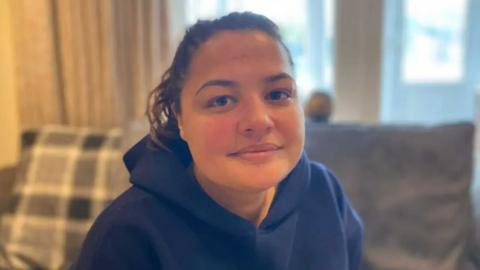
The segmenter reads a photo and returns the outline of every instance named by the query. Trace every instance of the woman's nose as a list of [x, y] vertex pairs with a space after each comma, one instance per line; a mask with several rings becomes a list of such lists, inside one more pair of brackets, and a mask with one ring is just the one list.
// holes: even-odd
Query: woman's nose
[[271, 117], [269, 108], [267, 104], [260, 100], [250, 100], [243, 109], [242, 115], [238, 124], [239, 131], [241, 134], [250, 138], [260, 138], [271, 132], [274, 126], [274, 123]]

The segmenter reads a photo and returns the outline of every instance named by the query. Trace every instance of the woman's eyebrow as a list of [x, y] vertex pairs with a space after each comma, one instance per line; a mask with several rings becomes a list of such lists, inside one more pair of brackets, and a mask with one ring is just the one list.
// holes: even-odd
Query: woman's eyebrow
[[[236, 82], [231, 80], [216, 79], [214, 80], [210, 80], [203, 84], [197, 91], [195, 95], [197, 95], [204, 89], [211, 86], [219, 86], [231, 88], [236, 88], [240, 85]], [[293, 80], [294, 80], [292, 76], [287, 73], [283, 72], [281, 72], [281, 73], [269, 76], [264, 79], [265, 84], [266, 83], [272, 83], [277, 81], [286, 79]]]
[[264, 80], [266, 83], [270, 83], [285, 79], [294, 80], [294, 78], [290, 75], [287, 73], [283, 72], [281, 73], [266, 77]]
[[195, 95], [198, 95], [199, 92], [204, 89], [211, 86], [219, 86], [231, 88], [235, 88], [238, 87], [238, 83], [235, 82], [230, 80], [223, 80], [219, 79], [217, 80], [210, 80], [203, 84], [197, 91]]

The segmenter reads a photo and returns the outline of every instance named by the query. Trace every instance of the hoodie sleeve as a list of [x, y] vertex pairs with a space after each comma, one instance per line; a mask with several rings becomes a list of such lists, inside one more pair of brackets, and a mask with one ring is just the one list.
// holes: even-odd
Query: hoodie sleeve
[[134, 226], [122, 225], [113, 225], [101, 232], [94, 229], [89, 234], [86, 239], [79, 257], [76, 264], [71, 268], [75, 270], [84, 270], [111, 269], [122, 270], [145, 269], [161, 269], [161, 265], [158, 258], [154, 253], [148, 238], [143, 232]]
[[337, 201], [338, 206], [340, 211], [344, 226], [344, 232], [346, 236], [347, 242], [349, 265], [349, 270], [360, 270], [362, 262], [363, 238], [364, 229], [362, 220], [356, 211], [351, 205], [350, 201], [346, 195], [343, 191], [341, 186], [338, 180], [332, 172], [327, 169], [327, 174], [331, 181]]

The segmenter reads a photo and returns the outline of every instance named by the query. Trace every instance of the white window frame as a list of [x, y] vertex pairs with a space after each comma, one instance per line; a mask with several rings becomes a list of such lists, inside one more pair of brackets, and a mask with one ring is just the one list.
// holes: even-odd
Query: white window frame
[[390, 123], [403, 122], [429, 124], [454, 121], [467, 120], [473, 120], [475, 116], [474, 102], [469, 102], [466, 106], [468, 107], [463, 115], [450, 114], [446, 111], [444, 114], [431, 117], [422, 117], [413, 108], [409, 116], [405, 111], [410, 107], [408, 97], [402, 93], [409, 91], [416, 91], [426, 93], [435, 89], [435, 95], [441, 95], [445, 94], [452, 89], [466, 89], [465, 98], [473, 98], [474, 92], [478, 90], [480, 82], [480, 42], [480, 27], [477, 25], [480, 20], [480, 0], [469, 0], [468, 2], [465, 38], [465, 50], [464, 75], [462, 80], [457, 83], [446, 82], [430, 83], [403, 83], [401, 74], [403, 47], [403, 36], [404, 0], [385, 0], [384, 33], [384, 47], [383, 52], [381, 121]]

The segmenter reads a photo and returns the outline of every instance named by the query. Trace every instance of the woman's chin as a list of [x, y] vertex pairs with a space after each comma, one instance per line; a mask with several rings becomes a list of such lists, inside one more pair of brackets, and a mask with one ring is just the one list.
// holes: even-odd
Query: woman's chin
[[[292, 161], [283, 156], [266, 157], [260, 156], [249, 157], [248, 160], [241, 158], [231, 158], [218, 160], [214, 160], [208, 163], [200, 164], [198, 167], [208, 168], [203, 173], [210, 181], [215, 182], [216, 185], [241, 192], [262, 192], [278, 185], [289, 173], [295, 165]], [[262, 160], [266, 158], [266, 162], [258, 162]], [[257, 162], [252, 162], [253, 159]]]

